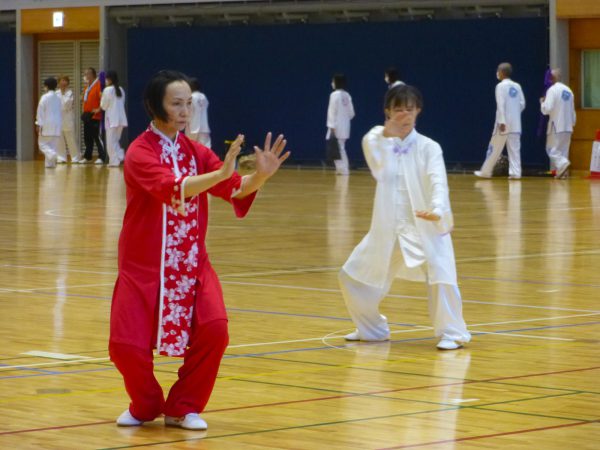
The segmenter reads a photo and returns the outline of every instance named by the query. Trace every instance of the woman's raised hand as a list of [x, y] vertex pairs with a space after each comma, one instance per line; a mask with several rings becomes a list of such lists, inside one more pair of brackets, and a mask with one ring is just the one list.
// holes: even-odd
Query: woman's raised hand
[[270, 131], [266, 136], [263, 150], [256, 146], [254, 147], [256, 156], [256, 173], [258, 176], [266, 179], [272, 176], [279, 168], [284, 161], [289, 157], [290, 153], [289, 151], [281, 155], [286, 146], [287, 142], [282, 134], [280, 134], [271, 146], [272, 134]]
[[239, 134], [230, 146], [228, 151], [224, 158], [223, 165], [220, 169], [223, 179], [227, 179], [230, 178], [235, 170], [236, 159], [239, 154], [241, 150], [241, 147], [244, 141], [244, 135]]

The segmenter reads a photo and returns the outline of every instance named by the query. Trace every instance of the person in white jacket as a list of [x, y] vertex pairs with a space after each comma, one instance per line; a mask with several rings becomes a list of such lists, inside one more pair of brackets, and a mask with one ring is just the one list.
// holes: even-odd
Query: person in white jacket
[[204, 145], [209, 148], [211, 147], [211, 141], [210, 130], [208, 122], [208, 110], [209, 102], [205, 94], [200, 91], [200, 86], [199, 81], [195, 78], [191, 78], [189, 82], [192, 92], [192, 113], [187, 128], [186, 126], [185, 134], [191, 139]]
[[386, 69], [384, 73], [384, 82], [388, 85], [388, 89], [401, 85], [406, 84], [400, 80], [400, 74], [398, 70], [394, 67], [389, 67], [391, 68]]
[[549, 116], [547, 132], [546, 150], [550, 160], [552, 170], [556, 170], [556, 178], [564, 178], [567, 174], [567, 170], [570, 165], [569, 155], [569, 151], [573, 129], [576, 122], [576, 116], [574, 104], [574, 96], [572, 90], [567, 86], [561, 82], [561, 73], [559, 68], [551, 70], [553, 83], [548, 90], [545, 97], [540, 99], [542, 113]]
[[128, 126], [125, 108], [125, 90], [119, 85], [118, 74], [113, 70], [106, 71], [106, 86], [102, 93], [101, 102], [100, 106], [105, 112], [105, 124], [107, 151], [109, 159], [108, 167], [118, 167], [124, 159], [124, 150], [120, 144], [120, 140], [123, 128]]
[[77, 144], [75, 137], [74, 100], [73, 91], [69, 88], [70, 82], [69, 76], [61, 75], [58, 79], [58, 84], [59, 88], [56, 92], [61, 101], [62, 109], [62, 130], [61, 139], [59, 139], [57, 163], [67, 163], [67, 155], [70, 155], [72, 163], [78, 163], [82, 157]]
[[355, 114], [351, 96], [346, 90], [346, 77], [342, 74], [337, 74], [333, 76], [332, 85], [333, 91], [330, 96], [327, 114], [327, 126], [328, 130], [325, 138], [329, 140], [332, 136], [337, 139], [339, 145], [340, 155], [340, 160], [334, 160], [337, 175], [349, 175], [349, 162], [345, 146], [346, 141], [350, 138], [350, 123]]
[[484, 178], [491, 178], [494, 167], [506, 145], [509, 162], [509, 179], [520, 179], [522, 174], [520, 150], [521, 146], [521, 114], [525, 107], [525, 98], [520, 84], [511, 80], [512, 70], [511, 63], [500, 63], [497, 69], [496, 75], [499, 81], [495, 89], [495, 97], [497, 106], [495, 124], [485, 160], [480, 170], [474, 172], [475, 175]]
[[55, 91], [57, 87], [57, 80], [51, 77], [46, 79], [43, 84], [46, 91], [41, 97], [37, 108], [36, 121], [36, 127], [38, 135], [38, 145], [40, 150], [45, 156], [45, 167], [52, 168], [56, 166], [57, 156], [57, 151], [62, 130], [62, 124], [61, 101]]
[[414, 86], [402, 85], [388, 90], [385, 99], [386, 126], [376, 126], [363, 137], [363, 151], [370, 170], [377, 183], [370, 230], [354, 250], [339, 273], [339, 280], [344, 299], [357, 330], [345, 336], [347, 340], [379, 341], [390, 339], [390, 332], [386, 317], [379, 313], [379, 304], [386, 295], [396, 277], [427, 283], [430, 317], [433, 323], [434, 334], [439, 340], [437, 348], [448, 350], [457, 349], [472, 338], [462, 317], [462, 299], [458, 288], [454, 253], [450, 233], [453, 226], [445, 166], [440, 144], [416, 132], [415, 123], [423, 104], [421, 94]]

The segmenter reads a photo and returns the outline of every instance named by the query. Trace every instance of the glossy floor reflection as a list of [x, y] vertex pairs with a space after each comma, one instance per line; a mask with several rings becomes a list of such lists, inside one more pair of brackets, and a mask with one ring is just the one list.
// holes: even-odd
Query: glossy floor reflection
[[[0, 193], [0, 335], [4, 343], [0, 355], [0, 449], [86, 449], [147, 447], [170, 449], [373, 449], [396, 448], [455, 449], [597, 449], [600, 436], [600, 182], [575, 177], [566, 181], [538, 178], [481, 180], [469, 175], [449, 176], [456, 227], [453, 237], [465, 315], [474, 339], [466, 348], [453, 352], [437, 352], [429, 324], [424, 284], [397, 281], [381, 307], [392, 324], [392, 341], [379, 343], [347, 343], [340, 337], [352, 329], [337, 284], [337, 271], [368, 228], [375, 184], [365, 171], [343, 178], [322, 170], [283, 170], [261, 193], [248, 218], [240, 222], [222, 201], [212, 200], [208, 241], [211, 258], [222, 281], [230, 317], [231, 343], [221, 367], [216, 389], [204, 415], [210, 427], [206, 434], [165, 428], [159, 420], [138, 429], [119, 429], [113, 424], [128, 402], [120, 377], [107, 358], [108, 316], [116, 269], [116, 252], [124, 205], [122, 170], [88, 166], [62, 166], [46, 171], [41, 163], [0, 162], [3, 189]], [[155, 361], [159, 381], [166, 386], [175, 380], [179, 360], [160, 357]]]

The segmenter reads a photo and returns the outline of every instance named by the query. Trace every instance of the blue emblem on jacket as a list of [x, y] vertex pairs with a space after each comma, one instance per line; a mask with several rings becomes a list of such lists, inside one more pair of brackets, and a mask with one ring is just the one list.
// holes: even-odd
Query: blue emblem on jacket
[[514, 87], [510, 87], [509, 91], [509, 95], [511, 98], [515, 98], [518, 94], [518, 90]]
[[562, 100], [564, 101], [568, 101], [571, 97], [571, 93], [568, 91], [567, 90], [563, 90], [561, 96]]

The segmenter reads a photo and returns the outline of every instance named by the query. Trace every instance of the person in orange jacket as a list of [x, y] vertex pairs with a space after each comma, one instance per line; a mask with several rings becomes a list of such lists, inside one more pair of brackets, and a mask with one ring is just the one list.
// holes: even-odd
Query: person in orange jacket
[[99, 157], [94, 163], [100, 165], [105, 163], [107, 159], [106, 152], [100, 136], [100, 123], [102, 116], [100, 104], [102, 91], [100, 81], [97, 77], [95, 68], [90, 67], [85, 70], [83, 79], [86, 85], [86, 88], [83, 94], [83, 110], [82, 119], [84, 123], [84, 139], [85, 149], [84, 156], [79, 162], [83, 164], [91, 163], [92, 161], [94, 142], [98, 150]]

